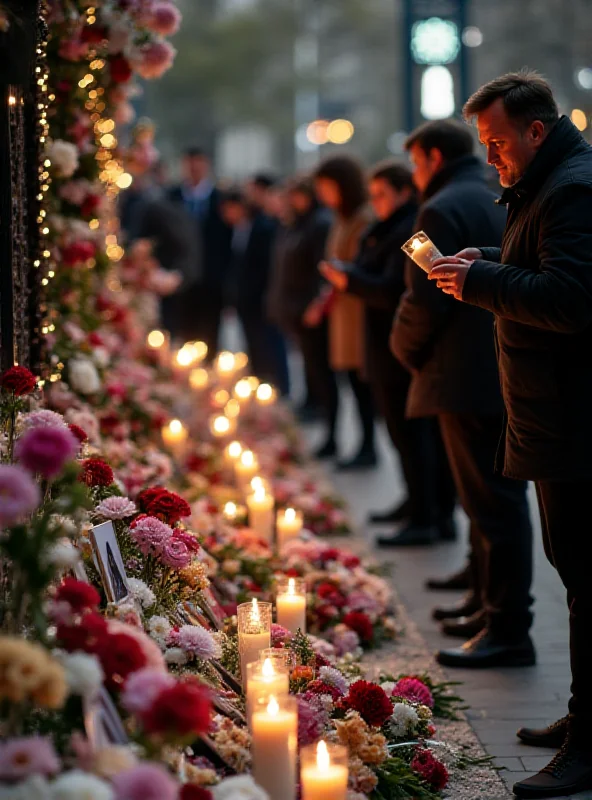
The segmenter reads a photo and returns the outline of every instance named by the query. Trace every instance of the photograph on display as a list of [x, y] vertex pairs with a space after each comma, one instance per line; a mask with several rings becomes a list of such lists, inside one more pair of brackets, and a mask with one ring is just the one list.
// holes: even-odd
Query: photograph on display
[[108, 602], [118, 602], [129, 596], [129, 589], [126, 572], [122, 557], [117, 540], [114, 524], [110, 521], [93, 527], [90, 532], [90, 537], [96, 564], [101, 576]]

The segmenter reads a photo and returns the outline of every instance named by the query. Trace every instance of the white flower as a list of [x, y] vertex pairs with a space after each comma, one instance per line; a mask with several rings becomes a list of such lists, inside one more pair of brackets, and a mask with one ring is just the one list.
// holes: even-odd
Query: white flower
[[220, 657], [221, 653], [220, 647], [218, 643], [211, 633], [204, 628], [198, 625], [183, 625], [178, 632], [178, 642], [181, 648], [186, 652], [200, 659], [209, 660]]
[[0, 789], [0, 800], [50, 800], [50, 788], [46, 779], [39, 775], [33, 775], [26, 780], [10, 787], [3, 785]]
[[48, 409], [41, 409], [31, 412], [19, 418], [19, 422], [22, 426], [23, 430], [28, 430], [41, 427], [48, 427], [65, 428], [67, 425], [62, 415]]
[[71, 143], [60, 139], [57, 139], [50, 143], [46, 151], [46, 157], [50, 160], [55, 173], [58, 177], [68, 178], [72, 176], [78, 167], [79, 162], [77, 146]]
[[160, 646], [164, 647], [167, 639], [171, 631], [171, 626], [167, 618], [163, 616], [153, 616], [148, 623], [148, 631], [150, 635]]
[[47, 554], [47, 558], [49, 563], [53, 564], [62, 570], [68, 570], [73, 568], [80, 560], [81, 554], [79, 550], [67, 541], [63, 541], [55, 543], [51, 546]]
[[133, 515], [138, 511], [136, 504], [127, 497], [112, 496], [107, 498], [99, 503], [95, 508], [95, 512], [111, 520], [117, 520], [124, 519]]
[[390, 698], [391, 696], [396, 684], [392, 681], [387, 681], [382, 683], [381, 682], [381, 687]]
[[166, 650], [164, 654], [164, 658], [167, 665], [174, 666], [183, 666], [187, 663], [188, 659], [187, 655], [183, 649], [179, 647], [173, 647]]
[[336, 668], [324, 666], [319, 669], [319, 677], [322, 682], [338, 690], [343, 695], [347, 693], [348, 689], [348, 683], [345, 677]]
[[392, 715], [390, 721], [390, 727], [392, 735], [396, 737], [412, 736], [419, 719], [418, 715], [414, 708], [404, 703], [395, 703]]
[[250, 775], [246, 775], [228, 778], [224, 780], [212, 789], [214, 800], [270, 800], [268, 793], [257, 784]]
[[98, 659], [93, 655], [81, 652], [67, 653], [57, 652], [56, 656], [64, 668], [66, 678], [71, 694], [83, 696], [90, 696], [99, 689], [103, 682], [104, 674]]
[[156, 598], [153, 592], [142, 580], [134, 578], [128, 578], [128, 584], [132, 597], [139, 602], [142, 607], [146, 609], [154, 605]]
[[109, 365], [111, 360], [111, 356], [108, 350], [104, 347], [97, 346], [93, 351], [92, 355], [95, 362], [100, 368], [105, 368]]
[[109, 784], [92, 775], [79, 770], [73, 770], [64, 773], [55, 781], [51, 787], [51, 800], [113, 800], [114, 794]]
[[101, 387], [101, 383], [99, 375], [95, 366], [88, 358], [78, 356], [69, 360], [68, 367], [69, 384], [75, 390], [85, 395], [94, 394], [99, 391]]

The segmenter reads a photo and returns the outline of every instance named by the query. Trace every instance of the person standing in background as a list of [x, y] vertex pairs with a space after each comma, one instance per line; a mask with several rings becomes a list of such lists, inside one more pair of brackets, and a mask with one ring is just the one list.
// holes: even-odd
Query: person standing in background
[[265, 214], [272, 219], [277, 219], [275, 200], [279, 186], [277, 179], [272, 174], [261, 172], [255, 174], [246, 182], [245, 189], [245, 193], [247, 200], [252, 207]]
[[[313, 327], [318, 326], [328, 309], [329, 323], [329, 361], [332, 369], [346, 374], [355, 398], [362, 431], [362, 441], [356, 454], [351, 460], [338, 462], [338, 468], [343, 470], [368, 468], [377, 465], [374, 436], [374, 412], [371, 388], [361, 375], [364, 362], [364, 314], [362, 301], [352, 294], [335, 293], [327, 307], [327, 295], [322, 294], [310, 304], [303, 317], [304, 324]], [[325, 252], [325, 261], [351, 262], [356, 258], [361, 237], [370, 220], [367, 204], [367, 194], [363, 170], [357, 160], [349, 156], [329, 157], [314, 173], [315, 190], [320, 201], [335, 213]], [[317, 458], [331, 458], [337, 454], [336, 432], [339, 404], [337, 385], [330, 402], [327, 438], [316, 454]]]
[[[407, 419], [405, 411], [411, 378], [409, 372], [391, 353], [389, 343], [393, 317], [405, 289], [405, 255], [400, 248], [411, 235], [418, 208], [411, 171], [404, 165], [396, 162], [384, 162], [373, 169], [369, 179], [369, 196], [377, 219], [362, 236], [359, 252], [353, 263], [340, 265], [326, 261], [321, 266], [321, 273], [339, 291], [359, 296], [365, 304], [365, 369], [374, 394], [376, 405], [384, 420], [392, 442], [399, 454], [407, 492], [407, 498], [398, 507], [371, 516], [370, 522], [404, 523], [403, 533], [413, 542], [415, 530], [437, 523], [444, 539], [454, 538], [455, 530], [452, 517], [455, 503], [455, 490], [444, 453], [437, 453], [439, 433], [432, 419]], [[440, 462], [444, 469], [437, 469]]]
[[286, 189], [285, 223], [279, 232], [276, 244], [273, 270], [267, 305], [269, 319], [282, 329], [285, 334], [296, 342], [302, 352], [307, 390], [307, 397], [299, 415], [303, 421], [310, 421], [319, 411], [329, 416], [337, 389], [335, 376], [330, 367], [328, 356], [328, 325], [325, 317], [316, 327], [307, 327], [303, 321], [304, 314], [309, 305], [319, 294], [321, 282], [318, 266], [324, 255], [326, 243], [332, 220], [330, 211], [319, 205], [311, 179], [301, 178], [289, 183]]
[[201, 148], [193, 147], [186, 150], [182, 161], [183, 183], [169, 190], [170, 200], [185, 207], [198, 231], [201, 244], [201, 279], [184, 297], [186, 313], [189, 322], [187, 338], [203, 340], [208, 346], [210, 360], [219, 349], [219, 335], [231, 253], [231, 229], [223, 220], [220, 210], [220, 193], [212, 179], [210, 160]]

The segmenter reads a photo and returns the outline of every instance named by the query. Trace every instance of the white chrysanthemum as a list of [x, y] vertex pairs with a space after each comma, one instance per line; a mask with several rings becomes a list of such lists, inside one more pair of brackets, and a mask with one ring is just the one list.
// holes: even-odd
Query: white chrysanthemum
[[258, 785], [250, 775], [245, 775], [227, 778], [212, 789], [214, 800], [270, 800], [268, 793]]
[[407, 736], [413, 736], [415, 727], [419, 720], [418, 715], [414, 708], [404, 703], [395, 703], [392, 715], [390, 719], [390, 727], [392, 735], [397, 738]]
[[167, 618], [162, 616], [153, 616], [148, 623], [148, 631], [151, 637], [162, 646], [164, 646], [171, 631], [171, 626]]
[[101, 381], [96, 368], [92, 361], [87, 358], [78, 356], [68, 361], [68, 382], [72, 389], [85, 395], [95, 394], [101, 389]]
[[341, 694], [345, 695], [347, 693], [349, 684], [345, 677], [335, 668], [327, 666], [322, 666], [319, 671], [319, 677], [322, 682], [338, 690]]
[[390, 698], [391, 696], [396, 684], [395, 682], [391, 681], [388, 681], [381, 683], [381, 687]]
[[67, 683], [71, 694], [83, 696], [90, 696], [101, 687], [104, 679], [104, 674], [98, 659], [93, 655], [81, 652], [67, 653], [58, 650], [56, 656], [64, 669]]
[[72, 143], [60, 139], [56, 139], [50, 143], [46, 150], [46, 156], [51, 162], [52, 167], [56, 175], [63, 178], [69, 178], [74, 174], [79, 165], [78, 148]]
[[149, 608], [155, 604], [156, 598], [154, 593], [142, 580], [134, 578], [128, 578], [128, 584], [132, 597], [145, 609]]
[[127, 518], [137, 513], [137, 507], [135, 503], [127, 497], [112, 496], [105, 499], [96, 506], [95, 512], [111, 520], [119, 520]]
[[49, 563], [54, 565], [62, 570], [67, 570], [71, 569], [79, 562], [81, 555], [80, 551], [70, 543], [66, 542], [57, 542], [51, 546], [47, 553], [47, 559]]
[[184, 666], [188, 660], [188, 656], [182, 648], [178, 647], [167, 648], [164, 654], [165, 663], [170, 666]]
[[43, 776], [39, 775], [33, 775], [23, 781], [15, 785], [9, 786], [5, 784], [0, 789], [0, 800], [47, 800], [51, 797], [49, 784]]
[[212, 634], [203, 627], [195, 625], [183, 625], [178, 632], [178, 642], [180, 647], [187, 653], [200, 659], [209, 660], [220, 657], [221, 653], [220, 645], [214, 638]]
[[51, 787], [51, 800], [113, 800], [114, 796], [112, 788], [104, 781], [92, 775], [79, 770], [74, 770], [64, 773], [58, 777]]
[[79, 525], [71, 518], [67, 516], [58, 514], [51, 515], [51, 521], [55, 527], [59, 527], [61, 529], [61, 533], [65, 536], [74, 537], [79, 533]]

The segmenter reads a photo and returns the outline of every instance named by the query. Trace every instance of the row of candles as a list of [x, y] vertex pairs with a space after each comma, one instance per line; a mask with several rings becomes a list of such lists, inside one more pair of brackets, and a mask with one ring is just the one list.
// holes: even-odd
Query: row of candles
[[[272, 800], [294, 800], [296, 795], [298, 715], [297, 699], [289, 694], [292, 651], [271, 648], [272, 605], [254, 600], [238, 606], [238, 629], [242, 679], [246, 697], [247, 718], [252, 736], [253, 773], [256, 781], [266, 790]], [[348, 784], [348, 758], [347, 747], [321, 741], [314, 745], [302, 748], [300, 756], [300, 780], [303, 800], [346, 800]], [[305, 597], [304, 580], [289, 578], [280, 582], [277, 595], [278, 622], [294, 632], [300, 628], [304, 631]], [[304, 601], [296, 604], [296, 599]]]

